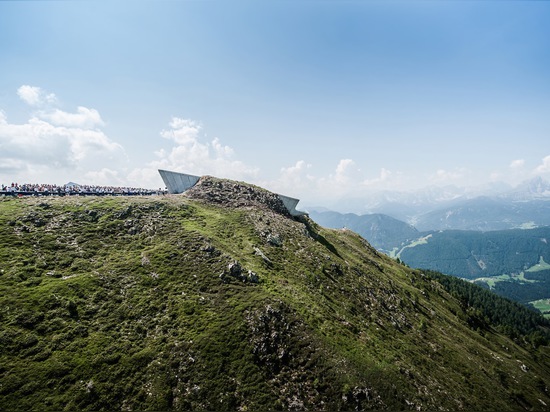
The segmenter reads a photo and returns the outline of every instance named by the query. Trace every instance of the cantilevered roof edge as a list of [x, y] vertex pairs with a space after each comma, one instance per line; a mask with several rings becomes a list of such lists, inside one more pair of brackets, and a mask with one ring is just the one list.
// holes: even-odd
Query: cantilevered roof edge
[[182, 173], [158, 169], [160, 175], [164, 182], [169, 193], [174, 194], [179, 194], [185, 192], [196, 184], [200, 178], [200, 176], [198, 176]]

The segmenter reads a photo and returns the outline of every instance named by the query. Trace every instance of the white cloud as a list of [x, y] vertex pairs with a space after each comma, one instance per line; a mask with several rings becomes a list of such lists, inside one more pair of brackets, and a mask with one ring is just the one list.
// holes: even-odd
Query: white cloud
[[89, 129], [64, 127], [56, 126], [40, 119], [30, 118], [26, 124], [11, 124], [7, 122], [0, 123], [0, 140], [2, 148], [0, 156], [3, 160], [11, 158], [22, 159], [39, 164], [50, 164], [54, 167], [60, 167], [74, 166], [76, 162], [99, 153], [114, 153], [123, 149], [120, 145], [110, 140], [102, 131]]
[[123, 147], [112, 140], [101, 130], [93, 127], [102, 125], [101, 117], [96, 110], [78, 106], [77, 113], [72, 113], [50, 108], [44, 104], [52, 99], [37, 87], [23, 86], [18, 89], [18, 95], [30, 105], [43, 104], [42, 110], [34, 114], [23, 124], [10, 123], [5, 113], [0, 110], [0, 165], [0, 181], [15, 179], [45, 183], [59, 183], [51, 181], [54, 177], [65, 179], [83, 177], [88, 171], [107, 166], [115, 161], [119, 164], [121, 160], [127, 160]]
[[309, 173], [312, 167], [313, 166], [303, 160], [299, 160], [292, 166], [281, 168], [279, 176], [275, 180], [268, 182], [259, 182], [260, 185], [276, 192], [293, 196], [298, 196], [302, 193], [309, 191], [317, 185], [316, 178]]
[[199, 135], [202, 128], [199, 124], [192, 120], [188, 119], [183, 119], [174, 117], [169, 124], [171, 129], [161, 131], [161, 136], [168, 139], [172, 140], [179, 145], [185, 145], [192, 144], [198, 141]]
[[154, 153], [157, 159], [150, 162], [146, 168], [133, 170], [130, 175], [132, 179], [141, 178], [147, 178], [147, 182], [158, 182], [157, 169], [164, 169], [189, 173], [197, 175], [211, 175], [240, 180], [254, 180], [258, 173], [258, 169], [247, 165], [241, 161], [234, 159], [234, 150], [230, 147], [222, 144], [220, 138], [215, 138], [211, 141], [204, 142], [205, 137], [201, 135], [202, 127], [193, 120], [174, 117], [169, 124], [170, 128], [161, 131], [160, 135], [176, 144], [169, 150], [160, 149]]
[[303, 160], [298, 160], [295, 165], [288, 167], [284, 168], [286, 167], [281, 168], [281, 175], [288, 178], [293, 179], [297, 177], [303, 176], [304, 172], [311, 168], [312, 165], [307, 163]]
[[212, 142], [212, 147], [214, 151], [217, 158], [230, 158], [234, 155], [234, 151], [231, 147], [222, 145], [219, 140], [216, 136]]
[[365, 178], [364, 174], [353, 159], [346, 158], [341, 160], [337, 163], [333, 172], [323, 176], [316, 176], [311, 173], [313, 166], [303, 160], [298, 161], [295, 165], [281, 169], [281, 173], [275, 181], [264, 183], [265, 186], [281, 193], [301, 198], [311, 202], [323, 202], [350, 197], [355, 198], [367, 195], [377, 189], [386, 189], [391, 184], [400, 184], [402, 179], [401, 173], [393, 173], [385, 168], [381, 168], [379, 175], [369, 179]]
[[0, 176], [3, 174], [9, 175], [13, 178], [0, 182], [0, 183], [5, 184], [10, 180], [14, 180], [14, 178], [19, 174], [17, 173], [26, 169], [27, 165], [23, 160], [10, 158], [1, 159], [0, 166]]
[[79, 106], [76, 113], [69, 113], [58, 109], [48, 112], [41, 112], [40, 117], [57, 126], [75, 127], [82, 128], [91, 128], [105, 125], [98, 111], [94, 109], [90, 109], [85, 107]]
[[550, 173], [550, 154], [542, 159], [542, 163], [538, 166], [536, 167], [535, 172], [537, 174], [543, 174]]
[[512, 169], [519, 169], [523, 167], [525, 163], [525, 160], [523, 159], [518, 159], [512, 161], [509, 166]]
[[157, 169], [149, 167], [147, 168], [137, 168], [130, 171], [127, 175], [127, 180], [129, 185], [135, 187], [152, 188], [150, 189], [163, 188], [164, 184], [161, 179]]
[[338, 190], [347, 190], [350, 186], [357, 188], [364, 179], [361, 171], [353, 159], [341, 159], [338, 163], [333, 174], [331, 174], [326, 178], [320, 179], [320, 184], [323, 185], [338, 186]]
[[23, 85], [17, 91], [18, 95], [23, 101], [32, 106], [35, 106], [46, 103], [53, 103], [57, 100], [55, 94], [51, 93], [47, 93], [43, 91], [40, 87], [31, 86], [27, 85]]
[[87, 172], [84, 176], [86, 182], [90, 182], [95, 185], [110, 186], [125, 186], [126, 184], [125, 179], [121, 178], [119, 174], [119, 171], [104, 167], [100, 170]]
[[363, 182], [367, 186], [374, 186], [388, 181], [392, 176], [393, 175], [391, 171], [387, 169], [383, 168], [381, 168], [379, 176], [372, 179], [368, 179]]
[[329, 174], [328, 177], [322, 177], [317, 179], [317, 189], [319, 193], [328, 198], [345, 196], [351, 194], [356, 195], [364, 190], [364, 186], [363, 184], [364, 178], [363, 174], [353, 159], [341, 159], [338, 163], [333, 173]]
[[354, 161], [351, 159], [341, 159], [338, 164], [335, 171], [334, 180], [337, 183], [346, 184], [352, 182], [360, 176], [361, 172]]

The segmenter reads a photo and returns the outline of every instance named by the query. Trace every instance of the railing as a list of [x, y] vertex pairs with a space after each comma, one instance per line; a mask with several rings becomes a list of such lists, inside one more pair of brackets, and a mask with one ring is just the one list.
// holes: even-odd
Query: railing
[[0, 190], [0, 196], [10, 196], [14, 197], [31, 196], [139, 196], [162, 195], [166, 194], [168, 191], [141, 191], [119, 192], [105, 192], [83, 191], [52, 191], [54, 192], [46, 191], [4, 191]]

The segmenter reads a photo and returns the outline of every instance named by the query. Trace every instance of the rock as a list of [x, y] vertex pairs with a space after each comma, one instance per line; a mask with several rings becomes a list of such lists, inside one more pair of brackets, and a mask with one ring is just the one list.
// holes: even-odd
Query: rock
[[528, 372], [529, 370], [528, 366], [527, 366], [524, 364], [523, 363], [520, 367], [520, 369], [524, 372]]
[[221, 205], [227, 207], [255, 207], [272, 210], [279, 214], [286, 216], [291, 216], [278, 195], [256, 186], [241, 182], [237, 182], [224, 179], [219, 179], [209, 176], [202, 176], [197, 184], [185, 192], [185, 196], [190, 198], [203, 200]]
[[256, 255], [260, 256], [268, 265], [271, 265], [272, 263], [271, 261], [259, 248], [255, 247], [254, 250]]
[[272, 245], [275, 246], [280, 246], [282, 245], [282, 241], [280, 235], [276, 234], [271, 234], [270, 232], [267, 237], [267, 242]]
[[86, 210], [85, 213], [90, 217], [91, 221], [97, 221], [97, 220], [99, 216], [98, 212], [95, 210]]
[[148, 257], [144, 255], [143, 255], [141, 260], [141, 264], [142, 266], [146, 266], [150, 265], [150, 261]]
[[233, 277], [240, 277], [242, 273], [242, 269], [240, 264], [236, 261], [234, 261], [228, 265], [229, 275]]
[[221, 254], [221, 252], [215, 248], [212, 244], [209, 243], [204, 246], [200, 248], [201, 251], [211, 256], [220, 256]]
[[139, 222], [136, 220], [129, 219], [124, 222], [124, 224], [125, 228], [129, 228], [128, 229], [127, 233], [130, 235], [135, 235], [139, 233], [140, 231], [139, 229], [135, 224]]
[[222, 272], [219, 276], [219, 278], [222, 282], [227, 283], [233, 278], [239, 281], [246, 283], [259, 283], [259, 279], [258, 275], [254, 272], [250, 270], [246, 271], [245, 275], [244, 270], [241, 266], [238, 261], [234, 261], [228, 264], [227, 271]]
[[248, 272], [247, 281], [251, 283], [259, 283], [259, 279], [258, 275], [254, 272], [250, 270], [248, 270]]
[[95, 386], [93, 380], [90, 380], [90, 381], [86, 383], [85, 388], [87, 393], [91, 393], [94, 390]]
[[132, 213], [132, 206], [128, 206], [127, 208], [120, 212], [116, 214], [115, 213], [115, 218], [118, 219], [125, 219], [131, 215]]

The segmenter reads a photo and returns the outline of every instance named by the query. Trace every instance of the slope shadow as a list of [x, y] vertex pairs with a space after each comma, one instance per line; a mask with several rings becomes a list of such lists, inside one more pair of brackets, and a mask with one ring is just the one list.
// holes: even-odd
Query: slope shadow
[[301, 216], [296, 219], [305, 224], [307, 230], [309, 234], [313, 239], [317, 241], [325, 247], [332, 253], [340, 258], [341, 257], [336, 248], [323, 236], [317, 231], [315, 229], [316, 224], [314, 223], [308, 218], [304, 216]]

